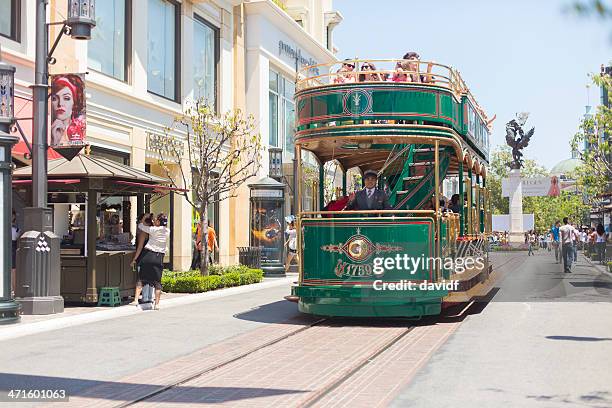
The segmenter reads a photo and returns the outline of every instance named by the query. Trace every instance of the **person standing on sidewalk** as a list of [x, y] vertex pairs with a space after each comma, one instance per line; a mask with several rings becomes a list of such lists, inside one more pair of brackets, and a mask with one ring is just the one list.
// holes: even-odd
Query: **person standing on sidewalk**
[[605, 229], [601, 223], [599, 223], [596, 228], [595, 233], [595, 244], [599, 260], [602, 265], [605, 263], [606, 257], [605, 251], [606, 249], [607, 235]]
[[574, 235], [574, 231], [573, 227], [569, 224], [568, 217], [564, 217], [563, 220], [564, 225], [559, 228], [560, 240], [563, 260], [564, 270], [565, 273], [571, 273], [571, 267], [573, 256], [573, 251], [572, 238]]
[[155, 298], [154, 309], [159, 311], [159, 303], [162, 289], [161, 282], [163, 267], [163, 259], [165, 255], [170, 234], [169, 228], [167, 228], [168, 220], [165, 214], [161, 213], [155, 218], [153, 226], [148, 226], [143, 224], [139, 224], [138, 228], [143, 231], [149, 234], [149, 239], [144, 249], [140, 262], [141, 268], [140, 278], [138, 285], [141, 289], [143, 283], [147, 283], [155, 287]]
[[286, 258], [285, 267], [285, 272], [288, 272], [292, 261], [295, 257], [297, 260], [297, 231], [295, 227], [295, 222], [291, 221], [286, 229], [286, 233], [288, 237], [287, 241], [285, 243], [288, 249]]
[[555, 259], [557, 263], [561, 263], [560, 250], [560, 236], [559, 232], [560, 226], [560, 222], [557, 220], [551, 230], [553, 240], [553, 244], [555, 255]]

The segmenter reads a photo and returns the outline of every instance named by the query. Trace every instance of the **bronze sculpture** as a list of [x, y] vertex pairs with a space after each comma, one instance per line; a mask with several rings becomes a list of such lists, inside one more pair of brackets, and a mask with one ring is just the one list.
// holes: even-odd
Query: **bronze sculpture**
[[530, 129], [526, 134], [522, 127], [524, 126], [530, 113], [522, 113], [517, 114], [517, 119], [513, 119], [506, 124], [506, 142], [512, 149], [513, 161], [508, 163], [509, 167], [512, 169], [520, 169], [523, 165], [522, 153], [521, 150], [528, 146], [528, 144], [535, 131], [534, 127]]

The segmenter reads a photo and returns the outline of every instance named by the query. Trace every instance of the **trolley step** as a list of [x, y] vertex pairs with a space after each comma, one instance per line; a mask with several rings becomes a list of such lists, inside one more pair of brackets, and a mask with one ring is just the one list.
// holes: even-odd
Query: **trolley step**
[[407, 165], [411, 167], [422, 166], [429, 166], [434, 165], [434, 162], [430, 161], [427, 161], [423, 162], [416, 162], [410, 163]]
[[405, 182], [414, 182], [419, 180], [422, 179], [423, 176], [407, 176], [409, 177], [404, 177], [403, 180]]

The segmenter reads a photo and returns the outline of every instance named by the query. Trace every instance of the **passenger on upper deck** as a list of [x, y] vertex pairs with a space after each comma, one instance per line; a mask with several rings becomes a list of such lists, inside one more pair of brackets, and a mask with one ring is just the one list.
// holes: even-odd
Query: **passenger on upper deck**
[[[379, 73], [368, 73], [364, 74], [359, 74], [359, 82], [373, 81], [377, 81], [381, 82], [385, 81], [386, 75]], [[377, 70], [373, 63], [366, 61], [360, 66], [360, 71], [375, 71]]]
[[364, 181], [365, 187], [356, 193], [354, 197], [347, 205], [345, 210], [387, 210], [391, 209], [388, 200], [387, 194], [383, 191], [376, 188], [378, 173], [372, 170], [367, 170], [364, 174]]
[[[420, 74], [419, 67], [419, 61], [420, 57], [418, 53], [414, 52], [407, 52], [403, 57], [404, 61], [399, 63], [401, 71], [406, 72], [406, 82], [427, 83], [434, 83], [434, 78], [431, 74], [433, 67], [433, 62], [428, 63], [427, 71], [426, 74]], [[396, 72], [396, 75], [401, 74], [401, 72]]]
[[355, 66], [354, 62], [348, 59], [345, 59], [341, 66], [338, 70], [334, 78], [333, 83], [352, 83], [356, 82], [357, 78], [354, 72]]

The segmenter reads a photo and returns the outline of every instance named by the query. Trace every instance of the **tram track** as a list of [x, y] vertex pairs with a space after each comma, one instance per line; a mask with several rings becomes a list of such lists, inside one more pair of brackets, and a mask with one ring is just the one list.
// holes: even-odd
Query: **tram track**
[[115, 406], [115, 408], [121, 408], [133, 406], [141, 402], [144, 402], [193, 380], [194, 380], [207, 374], [236, 362], [249, 356], [256, 352], [279, 343], [289, 338], [312, 328], [313, 327], [330, 320], [329, 318], [322, 318], [304, 326], [296, 330], [278, 337], [247, 351], [222, 362], [186, 376], [177, 381], [172, 382], [146, 394], [134, 399]]
[[[346, 325], [342, 318], [321, 318], [296, 329], [252, 347], [230, 358], [214, 363], [194, 372], [193, 371], [178, 379], [172, 380], [166, 384], [160, 384], [157, 388], [117, 405], [113, 404], [115, 408], [131, 407], [144, 403], [156, 402], [156, 398], [161, 398], [168, 393], [174, 392], [181, 387], [187, 387], [200, 381], [209, 381], [202, 378], [217, 371], [240, 369], [241, 364], [255, 354], [288, 341], [318, 326], [325, 325], [321, 330], [341, 330], [345, 327], [371, 327], [384, 330], [387, 328], [379, 325], [367, 326], [351, 324]], [[335, 376], [323, 380], [311, 389], [310, 395], [304, 400], [295, 402], [292, 406], [307, 407], [315, 407], [339, 389], [348, 385], [369, 369], [373, 363], [378, 363], [386, 358], [379, 358], [395, 346], [396, 348], [421, 336], [423, 328], [427, 326], [422, 324], [408, 326], [398, 334], [388, 333], [391, 337], [376, 346], [374, 350], [367, 350], [366, 354], [353, 361], [350, 366], [345, 367], [343, 372], [335, 373]], [[517, 257], [513, 257], [496, 266], [496, 269], [500, 269], [515, 261]], [[466, 315], [473, 304], [469, 303], [455, 317]], [[280, 346], [282, 351], [296, 346], [290, 343], [285, 346]], [[389, 329], [398, 330], [398, 325], [390, 325]], [[405, 323], [413, 324], [406, 319]], [[293, 343], [298, 342], [297, 338]], [[418, 327], [419, 331], [415, 332]]]
[[[312, 387], [308, 396], [303, 400], [288, 402], [286, 406], [294, 406], [305, 408], [317, 406], [336, 391], [367, 370], [371, 365], [375, 365], [388, 358], [388, 353], [393, 352], [392, 348], [403, 348], [422, 339], [427, 331], [436, 325], [426, 324], [412, 325], [393, 335], [389, 331], [399, 329], [397, 319], [388, 326], [384, 324], [376, 324], [372, 326], [356, 324], [346, 324], [346, 319], [338, 318], [322, 318], [296, 330], [274, 339], [214, 366], [210, 366], [197, 372], [193, 373], [132, 400], [114, 406], [123, 407], [140, 406], [140, 403], [157, 403], [164, 406], [163, 397], [165, 393], [172, 393], [182, 386], [189, 388], [196, 388], [203, 385], [197, 381], [208, 374], [214, 376], [214, 372], [223, 368], [240, 371], [242, 362], [258, 352], [287, 341], [319, 326], [323, 333], [353, 328], [370, 329], [387, 332], [390, 337], [354, 361], [342, 370], [322, 379], [320, 383]], [[290, 350], [295, 344], [288, 343], [285, 347]], [[412, 324], [412, 322], [402, 320], [400, 324]], [[204, 384], [210, 380], [204, 379]]]
[[408, 328], [366, 357], [356, 366], [343, 376], [337, 379], [317, 392], [305, 402], [299, 405], [300, 408], [309, 408], [314, 406], [326, 396], [332, 392], [372, 362], [383, 353], [401, 340], [415, 329], [415, 325]]

